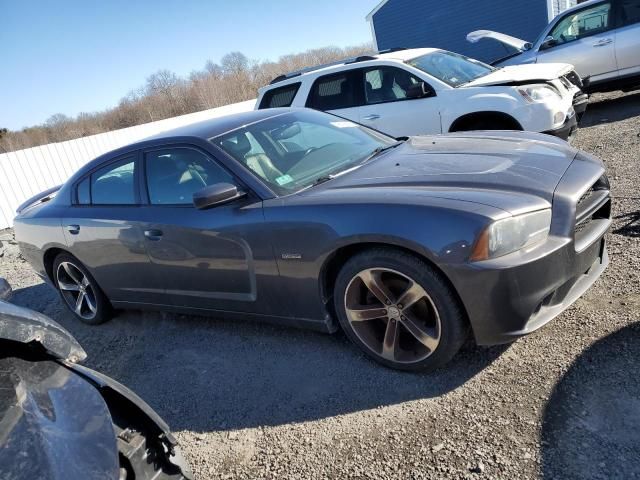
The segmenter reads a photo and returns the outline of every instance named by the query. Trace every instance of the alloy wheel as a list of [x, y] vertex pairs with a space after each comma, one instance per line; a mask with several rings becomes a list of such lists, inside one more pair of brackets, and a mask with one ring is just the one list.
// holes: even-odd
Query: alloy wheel
[[58, 267], [56, 274], [57, 284], [63, 298], [71, 310], [83, 319], [92, 320], [97, 315], [97, 305], [95, 292], [89, 280], [81, 270], [73, 264], [69, 262], [61, 262]]
[[436, 349], [440, 343], [441, 325], [439, 313], [432, 299], [421, 285], [406, 275], [394, 270], [383, 268], [369, 268], [360, 272], [353, 277], [346, 288], [344, 302], [345, 312], [352, 329], [365, 346], [378, 356], [390, 361], [402, 363], [412, 363], [419, 362], [430, 356]]

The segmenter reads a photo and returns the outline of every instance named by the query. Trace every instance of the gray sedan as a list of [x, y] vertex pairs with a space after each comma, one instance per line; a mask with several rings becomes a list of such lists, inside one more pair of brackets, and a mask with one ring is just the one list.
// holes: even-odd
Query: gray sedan
[[506, 343], [540, 328], [575, 301], [598, 277], [609, 262], [603, 237], [610, 224], [611, 200], [602, 162], [550, 136], [521, 132], [483, 132], [395, 139], [342, 118], [310, 110], [271, 109], [249, 112], [192, 125], [110, 152], [87, 164], [61, 187], [23, 203], [15, 222], [15, 233], [23, 255], [43, 278], [52, 283], [72, 312], [82, 321], [93, 325], [108, 320], [114, 308], [150, 308], [244, 319], [250, 318], [334, 332], [338, 327], [369, 356], [388, 367], [410, 370], [437, 368], [453, 357], [469, 334], [481, 345]]

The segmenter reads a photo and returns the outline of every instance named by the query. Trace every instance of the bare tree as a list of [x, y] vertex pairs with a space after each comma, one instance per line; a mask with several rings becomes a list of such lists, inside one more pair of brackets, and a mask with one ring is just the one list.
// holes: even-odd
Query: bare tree
[[231, 52], [222, 57], [219, 64], [209, 60], [202, 70], [193, 72], [185, 79], [166, 69], [157, 71], [147, 78], [144, 86], [130, 92], [114, 107], [101, 112], [90, 113], [84, 112], [72, 118], [62, 114], [55, 114], [43, 124], [15, 131], [0, 128], [0, 151], [11, 151], [53, 142], [57, 142], [132, 126], [254, 98], [258, 89], [282, 73], [365, 53], [372, 51], [371, 44], [352, 47], [342, 48], [333, 46], [282, 56], [276, 61], [258, 61], [250, 59], [240, 52]]

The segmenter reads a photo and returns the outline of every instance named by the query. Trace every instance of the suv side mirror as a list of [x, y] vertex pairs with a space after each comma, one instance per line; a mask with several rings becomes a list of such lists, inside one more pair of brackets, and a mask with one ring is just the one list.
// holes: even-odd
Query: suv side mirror
[[218, 183], [206, 187], [198, 191], [193, 194], [193, 200], [194, 206], [198, 209], [205, 209], [217, 206], [245, 196], [247, 192], [238, 191], [237, 186], [227, 183]]
[[429, 97], [436, 96], [435, 90], [431, 86], [424, 82], [419, 82], [412, 85], [407, 89], [406, 94], [407, 98], [414, 99], [424, 98]]
[[0, 278], [0, 300], [9, 300], [12, 294], [12, 289], [9, 283], [4, 278]]
[[555, 38], [551, 36], [547, 36], [544, 40], [540, 46], [540, 50], [545, 50], [553, 47], [557, 45], [559, 43], [558, 42]]

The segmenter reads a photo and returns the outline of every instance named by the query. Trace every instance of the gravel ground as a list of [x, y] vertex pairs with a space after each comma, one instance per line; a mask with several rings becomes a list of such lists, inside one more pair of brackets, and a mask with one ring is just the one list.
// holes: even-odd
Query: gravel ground
[[611, 266], [583, 298], [542, 330], [507, 347], [485, 349], [469, 346], [445, 369], [429, 375], [398, 373], [370, 363], [339, 334], [332, 336], [253, 323], [235, 323], [212, 319], [155, 313], [124, 312], [106, 325], [88, 328], [72, 318], [51, 288], [41, 283], [19, 256], [9, 231], [0, 232], [4, 255], [0, 260], [0, 273], [15, 286], [14, 302], [48, 314], [71, 331], [90, 354], [86, 364], [120, 380], [147, 400], [172, 425], [197, 478], [413, 478], [581, 478], [640, 478], [640, 322], [640, 168], [640, 93], [595, 95], [574, 144], [604, 159], [613, 185], [615, 222], [608, 237]]

